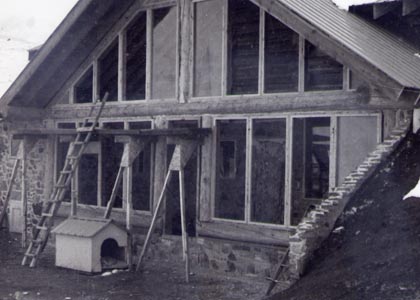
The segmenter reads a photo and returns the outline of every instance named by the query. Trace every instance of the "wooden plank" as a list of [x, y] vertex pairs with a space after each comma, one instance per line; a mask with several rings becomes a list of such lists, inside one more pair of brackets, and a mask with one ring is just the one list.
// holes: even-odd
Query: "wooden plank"
[[189, 257], [188, 234], [186, 228], [186, 219], [185, 198], [184, 189], [185, 185], [184, 178], [184, 169], [182, 168], [178, 171], [179, 175], [179, 179], [180, 205], [181, 220], [182, 236], [183, 254], [183, 258], [185, 262], [185, 275], [186, 281], [188, 284], [189, 280], [190, 268]]
[[416, 0], [403, 0], [403, 4], [402, 15], [405, 16], [406, 16], [412, 13], [418, 9], [420, 8], [420, 1]]
[[330, 159], [329, 180], [329, 189], [330, 191], [337, 186], [337, 143], [338, 121], [338, 117], [334, 115], [331, 119], [330, 134], [331, 138], [330, 143]]
[[150, 100], [151, 99], [152, 89], [152, 55], [153, 43], [152, 45], [153, 40], [152, 35], [153, 37], [153, 15], [152, 10], [147, 10], [146, 24], [147, 22], [146, 29], [146, 77], [145, 96], [146, 100]]
[[293, 165], [292, 160], [293, 162], [293, 134], [294, 130], [293, 125], [293, 119], [289, 115], [286, 120], [288, 130], [286, 132], [286, 147], [285, 170], [285, 183], [284, 200], [285, 198], [284, 205], [284, 224], [287, 226], [291, 226], [292, 212], [292, 187]]
[[163, 201], [165, 197], [164, 197], [167, 186], [171, 178], [173, 171], [169, 170], [167, 174], [158, 200], [156, 206], [150, 226], [141, 252], [137, 262], [136, 271], [140, 269], [142, 261], [147, 250], [150, 242], [151, 237], [153, 233], [157, 223], [157, 219], [159, 215], [160, 210], [164, 201]]
[[23, 223], [22, 228], [21, 245], [24, 249], [27, 245], [27, 215], [28, 205], [27, 198], [28, 184], [26, 176], [27, 176], [27, 155], [29, 151], [28, 142], [27, 138], [26, 138], [21, 142], [22, 152], [22, 158], [21, 185], [21, 196], [22, 221]]
[[109, 201], [108, 200], [107, 205], [105, 213], [103, 217], [106, 219], [109, 219], [111, 215], [112, 209], [114, 205], [115, 201], [118, 191], [120, 185], [122, 180], [124, 167], [120, 165], [117, 175], [112, 191]]
[[264, 93], [265, 73], [265, 58], [264, 60], [265, 54], [265, 12], [264, 10], [260, 8], [260, 14], [259, 35], [259, 79], [258, 90], [258, 94], [262, 95]]
[[300, 93], [304, 93], [305, 91], [305, 38], [301, 35], [299, 35], [299, 66], [298, 88], [298, 92]]
[[178, 56], [179, 62], [178, 90], [178, 99], [181, 104], [187, 102], [190, 97], [190, 59], [191, 55], [190, 52], [192, 51], [191, 42], [192, 21], [191, 18], [192, 4], [190, 0], [180, 0], [179, 3], [179, 17], [178, 15], [180, 29], [178, 42], [179, 46]]
[[203, 222], [197, 223], [197, 232], [199, 237], [208, 237], [233, 241], [254, 243], [275, 246], [288, 246], [289, 242], [289, 236], [290, 230], [285, 227], [275, 227], [265, 226], [261, 224], [249, 224], [216, 220], [212, 222]]
[[228, 54], [227, 50], [228, 42], [228, 1], [224, 1], [223, 4], [223, 28], [222, 57], [222, 66], [221, 85], [222, 91], [221, 95], [225, 97], [227, 93], [227, 89], [228, 63]]
[[128, 233], [128, 242], [126, 250], [127, 264], [132, 271], [133, 265], [133, 233], [132, 216], [133, 212], [132, 189], [132, 179], [133, 175], [132, 168], [132, 161], [129, 166], [125, 168], [126, 170], [126, 194], [125, 192], [126, 198], [126, 229]]
[[126, 99], [126, 49], [127, 45], [126, 40], [126, 30], [123, 30], [123, 31], [119, 33], [118, 38], [118, 101], [122, 101]]
[[[211, 187], [212, 161], [212, 137], [209, 136], [205, 138], [201, 148], [201, 174], [199, 194], [199, 203], [200, 211], [198, 215], [200, 221], [211, 221]], [[208, 116], [203, 116], [202, 121], [202, 127], [212, 130], [212, 118]]]
[[4, 219], [6, 215], [7, 210], [10, 200], [11, 194], [17, 171], [21, 162], [21, 158], [17, 158], [14, 163], [14, 165], [12, 171], [5, 198], [2, 204], [2, 210], [0, 214], [0, 227], [2, 226]]
[[380, 18], [380, 17], [384, 16], [389, 13], [396, 9], [400, 3], [390, 2], [392, 3], [383, 2], [385, 3], [377, 3], [373, 5], [373, 17], [375, 20]]

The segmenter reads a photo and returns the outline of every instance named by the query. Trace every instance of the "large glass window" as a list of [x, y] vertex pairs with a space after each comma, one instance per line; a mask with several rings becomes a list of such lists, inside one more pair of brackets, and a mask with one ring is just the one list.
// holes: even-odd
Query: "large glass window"
[[214, 0], [195, 3], [195, 35], [194, 76], [194, 96], [202, 97], [203, 96], [220, 96], [222, 92], [221, 83], [223, 48], [223, 12], [224, 0]]
[[157, 99], [176, 98], [176, 68], [177, 60], [176, 56], [177, 50], [177, 11], [176, 7], [168, 7], [166, 8], [157, 9], [153, 11], [153, 33], [152, 78], [152, 98]]
[[107, 101], [118, 101], [118, 41], [116, 40], [109, 47], [101, 56], [98, 61], [99, 75], [98, 73], [99, 87], [99, 93], [100, 99], [103, 99], [106, 93], [108, 92], [109, 96]]
[[229, 0], [228, 5], [228, 47], [227, 51], [228, 55], [227, 80], [227, 94], [233, 95], [244, 94], [258, 94], [259, 76], [259, 19], [260, 11], [259, 7], [247, 0]]
[[217, 125], [216, 178], [215, 213], [215, 217], [236, 220], [244, 220], [245, 216], [245, 181], [246, 159], [246, 140], [247, 120], [218, 120]]
[[93, 69], [94, 68], [90, 67], [74, 86], [74, 103], [92, 103], [93, 101]]
[[127, 42], [126, 47], [126, 100], [140, 100], [145, 99], [146, 95], [146, 34], [147, 16], [146, 12], [141, 12], [132, 22], [127, 28], [126, 37]]
[[264, 77], [265, 81], [264, 86], [264, 92], [268, 93], [289, 92], [298, 91], [299, 67], [299, 35], [288, 27], [269, 14], [265, 14], [265, 36], [264, 69]]
[[305, 43], [305, 90], [308, 91], [333, 90], [339, 90], [343, 88], [343, 66], [330, 57], [320, 49], [307, 41]]
[[286, 123], [286, 119], [258, 119], [253, 120], [252, 131], [252, 165], [251, 216], [251, 221], [269, 223], [280, 224], [284, 224], [284, 199], [285, 177]]

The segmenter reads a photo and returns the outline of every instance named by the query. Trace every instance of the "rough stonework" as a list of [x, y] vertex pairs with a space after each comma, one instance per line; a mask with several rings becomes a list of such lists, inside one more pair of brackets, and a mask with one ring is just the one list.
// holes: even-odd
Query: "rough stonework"
[[297, 227], [295, 234], [290, 237], [289, 271], [296, 280], [304, 271], [306, 265], [312, 254], [328, 236], [331, 232], [338, 218], [344, 209], [349, 200], [360, 187], [373, 173], [377, 168], [396, 148], [405, 137], [409, 129], [409, 123], [404, 123], [392, 131], [389, 136], [382, 143], [377, 145], [376, 149], [357, 167], [357, 169], [346, 177], [342, 185], [334, 189], [330, 196], [306, 215]]

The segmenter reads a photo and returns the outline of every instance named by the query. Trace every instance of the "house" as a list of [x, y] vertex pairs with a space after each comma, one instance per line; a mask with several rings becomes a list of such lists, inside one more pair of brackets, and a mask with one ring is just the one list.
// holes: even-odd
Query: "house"
[[[80, 0], [1, 99], [0, 108], [4, 118], [2, 133], [1, 172], [4, 187], [18, 140], [23, 138], [24, 156], [23, 177], [13, 195], [10, 230], [26, 234], [38, 217], [37, 210], [50, 193], [65, 159], [69, 143], [68, 130], [77, 128], [88, 115], [94, 101], [110, 94], [100, 121], [101, 128], [120, 133], [130, 129], [158, 131], [162, 129], [207, 128], [212, 132], [198, 141], [198, 145], [185, 167], [185, 190], [187, 231], [197, 248], [197, 262], [218, 270], [268, 274], [286, 247], [291, 247], [291, 271], [298, 277], [311, 252], [330, 231], [347, 200], [376, 167], [396, 146], [408, 129], [414, 106], [420, 95], [420, 62], [418, 46], [402, 40], [361, 16], [341, 10], [330, 0], [305, 1], [301, 0], [208, 0], [204, 1], [176, 0]], [[125, 174], [112, 216], [115, 221], [124, 224], [127, 202], [130, 207], [134, 235], [141, 235], [149, 225], [162, 189], [174, 146], [166, 135], [157, 135], [135, 159], [131, 171]], [[124, 147], [119, 138], [98, 133], [83, 155], [70, 192], [58, 215], [64, 217], [77, 214], [94, 218], [103, 215], [116, 178]], [[178, 183], [172, 179], [158, 226], [160, 234], [174, 236], [181, 234]]]

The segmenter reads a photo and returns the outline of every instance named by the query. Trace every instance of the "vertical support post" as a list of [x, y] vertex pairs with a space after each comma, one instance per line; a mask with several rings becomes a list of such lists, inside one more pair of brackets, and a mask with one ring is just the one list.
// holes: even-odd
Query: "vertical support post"
[[126, 32], [124, 29], [123, 31], [119, 33], [118, 38], [119, 41], [118, 46], [118, 101], [123, 101], [126, 97], [126, 43]]
[[22, 248], [25, 248], [27, 243], [27, 205], [28, 207], [27, 200], [27, 182], [26, 178], [27, 168], [27, 142], [27, 138], [25, 137], [22, 141], [20, 147], [22, 147], [21, 156], [22, 161], [21, 184], [21, 198], [22, 220], [23, 224], [22, 229], [22, 233], [21, 244]]
[[179, 181], [180, 203], [181, 222], [182, 234], [183, 254], [183, 258], [185, 262], [186, 281], [188, 284], [189, 280], [190, 267], [189, 262], [189, 253], [188, 238], [188, 234], [186, 228], [186, 214], [185, 205], [184, 182], [184, 170], [182, 165], [178, 172], [179, 174]]
[[71, 213], [70, 211], [71, 216], [76, 216], [77, 214], [78, 193], [77, 181], [78, 179], [78, 169], [76, 169], [72, 178], [71, 179]]
[[148, 248], [150, 241], [152, 235], [155, 228], [160, 209], [162, 206], [164, 198], [165, 191], [167, 187], [169, 181], [170, 181], [172, 174], [173, 171], [169, 170], [165, 179], [162, 190], [161, 191], [160, 196], [155, 209], [152, 220], [151, 225], [149, 229], [140, 255], [137, 263], [136, 270], [137, 271], [140, 269], [141, 263]]
[[293, 118], [290, 116], [288, 116], [286, 122], [287, 120], [286, 143], [286, 161], [285, 166], [286, 170], [285, 179], [285, 195], [284, 224], [287, 226], [291, 226], [292, 220], [291, 221], [292, 209], [292, 178], [293, 174], [292, 170], [293, 166], [292, 159], [293, 161]]
[[305, 39], [304, 37], [300, 35], [299, 38], [299, 70], [298, 89], [299, 93], [303, 93], [305, 89]]
[[[212, 162], [214, 161], [212, 158], [212, 145], [213, 137], [209, 136], [205, 137], [203, 145], [202, 143], [201, 162], [201, 178], [199, 194], [200, 208], [199, 216], [199, 220], [203, 222], [210, 221], [211, 219], [211, 207], [212, 175]], [[211, 117], [205, 115], [202, 120], [202, 128], [212, 128], [213, 121]]]
[[330, 138], [330, 158], [329, 179], [329, 191], [331, 192], [337, 185], [337, 153], [338, 123], [338, 117], [336, 116], [332, 116], [330, 120]]
[[179, 87], [178, 92], [178, 99], [181, 104], [187, 102], [190, 96], [189, 94], [190, 88], [190, 57], [191, 57], [190, 53], [192, 48], [190, 44], [191, 42], [191, 32], [192, 24], [191, 20], [192, 0], [179, 0], [180, 8], [180, 18], [179, 51], [179, 63], [180, 67], [179, 71], [178, 84]]
[[133, 240], [132, 233], [132, 214], [133, 210], [132, 195], [132, 161], [126, 168], [126, 229], [128, 233], [128, 240], [126, 252], [127, 261], [130, 271], [132, 268], [133, 263], [132, 260], [132, 244]]

